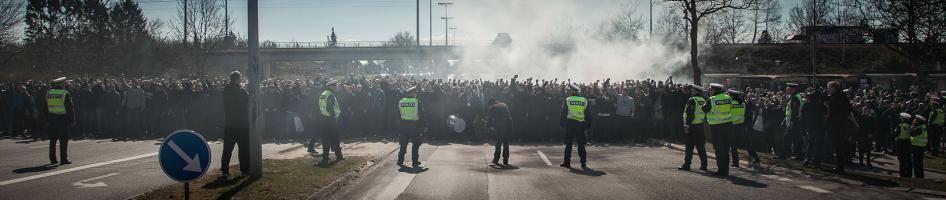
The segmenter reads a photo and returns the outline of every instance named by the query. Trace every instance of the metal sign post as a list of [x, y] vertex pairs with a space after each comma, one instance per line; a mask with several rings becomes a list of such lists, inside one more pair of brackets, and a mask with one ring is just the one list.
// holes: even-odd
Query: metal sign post
[[262, 159], [261, 150], [262, 113], [260, 104], [261, 96], [260, 82], [262, 78], [261, 74], [259, 58], [259, 45], [258, 22], [258, 0], [247, 0], [248, 4], [247, 8], [248, 12], [248, 57], [250, 101], [250, 116], [249, 152], [249, 169], [251, 177], [258, 178], [262, 177], [262, 167], [261, 163]]

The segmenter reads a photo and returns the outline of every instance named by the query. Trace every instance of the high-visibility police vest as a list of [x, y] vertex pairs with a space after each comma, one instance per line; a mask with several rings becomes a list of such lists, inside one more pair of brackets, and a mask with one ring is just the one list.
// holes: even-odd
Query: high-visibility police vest
[[944, 110], [941, 108], [937, 108], [933, 113], [932, 111], [930, 115], [934, 115], [936, 116], [931, 116], [927, 119], [931, 119], [932, 120], [931, 123], [935, 125], [944, 125], [944, 122], [946, 122], [946, 115], [944, 115]]
[[399, 105], [400, 117], [402, 120], [413, 121], [417, 121], [419, 120], [418, 109], [418, 99], [414, 98], [403, 98], [399, 101]]
[[69, 94], [68, 91], [61, 89], [52, 89], [47, 92], [46, 100], [49, 114], [63, 115], [66, 114], [65, 102], [66, 96]]
[[[785, 113], [786, 121], [790, 122], [793, 116], [792, 115], [792, 109], [790, 101], [786, 103]], [[800, 94], [791, 95], [791, 98], [795, 98], [798, 102], [799, 106], [798, 110], [801, 111], [804, 105], [803, 99], [802, 99]]]
[[731, 99], [728, 95], [724, 94], [719, 94], [714, 96], [710, 97], [711, 108], [709, 113], [707, 113], [707, 122], [711, 125], [721, 124], [730, 122], [731, 118]]
[[898, 136], [894, 139], [901, 140], [906, 140], [910, 139], [910, 137], [911, 125], [905, 122], [904, 122], [899, 125]]
[[733, 99], [732, 101], [731, 116], [731, 120], [734, 125], [736, 125], [743, 124], [745, 120], [745, 104], [737, 101], [738, 100]]
[[328, 97], [331, 96], [333, 97], [335, 103], [334, 108], [334, 114], [335, 114], [334, 118], [336, 119], [339, 117], [341, 110], [340, 112], [340, 107], [337, 100], [331, 91], [327, 90], [326, 90], [322, 92], [319, 98], [319, 106], [321, 114], [326, 117], [332, 117], [327, 108], [328, 106]]
[[919, 127], [921, 130], [921, 134], [916, 136], [912, 136], [910, 137], [911, 143], [913, 146], [920, 147], [926, 147], [928, 142], [927, 141], [927, 137], [928, 135], [927, 130], [925, 125], [920, 125]]
[[571, 96], [566, 99], [566, 104], [568, 113], [567, 114], [567, 118], [581, 122], [585, 122], [585, 113], [587, 106], [587, 101], [584, 97], [576, 96]]
[[[694, 113], [694, 118], [691, 124], [701, 124], [705, 122], [706, 120], [706, 116], [702, 109], [702, 105], [704, 104], [705, 100], [702, 96], [695, 96], [690, 99], [695, 102], [694, 103], [694, 109], [693, 107]], [[684, 123], [687, 119], [688, 115], [685, 111], [683, 114], [683, 117]], [[690, 108], [686, 108], [684, 109], [688, 109]]]

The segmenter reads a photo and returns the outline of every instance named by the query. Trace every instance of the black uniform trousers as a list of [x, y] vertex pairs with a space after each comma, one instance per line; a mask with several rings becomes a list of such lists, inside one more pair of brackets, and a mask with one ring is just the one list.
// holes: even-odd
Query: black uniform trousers
[[323, 162], [328, 161], [330, 151], [334, 151], [337, 160], [343, 159], [343, 155], [340, 146], [340, 136], [338, 130], [338, 122], [333, 119], [325, 119], [321, 126], [323, 131], [322, 136], [322, 140], [323, 150], [322, 154]]
[[569, 125], [566, 128], [564, 139], [565, 148], [564, 153], [564, 163], [570, 163], [571, 159], [571, 155], [573, 142], [577, 144], [578, 154], [580, 158], [580, 162], [584, 165], [587, 161], [587, 154], [585, 146], [587, 141], [585, 133], [585, 129], [581, 127]]
[[48, 119], [50, 124], [49, 131], [50, 141], [49, 148], [49, 157], [50, 161], [54, 163], [57, 162], [56, 149], [57, 141], [60, 145], [59, 152], [62, 163], [69, 161], [68, 156], [68, 141], [70, 137], [70, 125], [63, 115], [63, 117], [52, 116]]
[[928, 129], [928, 146], [931, 154], [935, 156], [938, 156], [940, 152], [941, 148], [941, 141], [943, 130], [943, 126], [941, 125], [931, 124]]
[[693, 151], [695, 147], [698, 154], [700, 160], [700, 164], [701, 168], [707, 167], [707, 156], [705, 147], [705, 143], [704, 124], [694, 124], [687, 128], [689, 133], [685, 135], [685, 154], [683, 168], [689, 168], [691, 164], [693, 155]]
[[916, 178], [924, 178], [924, 164], [923, 164], [925, 152], [927, 147], [912, 146], [911, 144], [912, 148], [912, 156], [913, 164], [912, 162], [913, 172], [913, 176]]
[[843, 170], [845, 166], [850, 160], [851, 152], [849, 152], [851, 146], [849, 146], [849, 138], [847, 135], [846, 129], [847, 123], [843, 122], [829, 122], [828, 133], [831, 138], [833, 145], [835, 149], [835, 164], [839, 170]]
[[738, 166], [739, 162], [738, 149], [741, 148], [745, 149], [751, 158], [755, 160], [759, 159], [757, 154], [753, 148], [753, 144], [751, 139], [747, 133], [746, 129], [745, 124], [733, 124], [730, 131], [730, 137], [731, 147], [730, 151], [733, 165]]
[[730, 155], [730, 143], [731, 129], [732, 125], [728, 123], [709, 125], [712, 136], [712, 142], [714, 146], [715, 154], [717, 157], [717, 166], [718, 170], [717, 173], [721, 175], [728, 175], [729, 171]]
[[913, 161], [912, 150], [912, 146], [910, 143], [909, 139], [896, 139], [896, 148], [897, 158], [899, 162], [899, 167], [900, 177], [912, 177], [912, 173], [913, 167], [912, 168]]
[[223, 151], [221, 159], [221, 172], [229, 172], [229, 166], [234, 147], [238, 145], [238, 157], [240, 164], [239, 168], [242, 173], [245, 174], [249, 173], [249, 127], [226, 127], [224, 131]]
[[419, 148], [422, 143], [422, 124], [415, 122], [402, 121], [400, 127], [399, 142], [400, 148], [398, 154], [398, 159], [397, 163], [402, 165], [407, 149], [408, 143], [412, 144], [411, 152], [412, 154], [412, 164], [416, 165], [420, 164], [419, 159]]

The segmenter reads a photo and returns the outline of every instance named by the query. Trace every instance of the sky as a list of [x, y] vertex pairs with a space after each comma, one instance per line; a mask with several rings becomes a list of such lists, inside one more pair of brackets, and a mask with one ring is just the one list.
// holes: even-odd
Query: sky
[[[261, 40], [269, 40], [283, 42], [296, 41], [300, 42], [323, 41], [334, 26], [339, 41], [386, 41], [399, 31], [415, 32], [416, 20], [415, 11], [416, 1], [408, 0], [260, 0], [259, 26]], [[540, 9], [545, 5], [566, 2], [567, 6], [573, 6], [582, 19], [604, 19], [613, 14], [620, 5], [635, 5], [636, 13], [647, 23], [648, 17], [649, 0], [551, 0], [538, 2], [517, 0], [496, 1], [474, 0], [421, 0], [420, 13], [421, 39], [426, 40], [432, 37], [428, 30], [433, 29], [433, 38], [437, 41], [443, 40], [445, 33], [444, 20], [440, 19], [445, 13], [444, 7], [436, 4], [440, 2], [453, 2], [453, 5], [447, 8], [448, 16], [455, 17], [451, 22], [451, 26], [457, 29], [450, 31], [450, 37], [455, 37], [461, 40], [490, 40], [497, 33], [504, 31], [500, 28], [492, 33], [484, 33], [479, 19], [495, 10], [531, 6]], [[163, 20], [166, 24], [177, 23], [175, 18], [180, 0], [138, 0], [147, 18]], [[246, 36], [246, 0], [228, 0], [230, 15], [235, 21], [233, 29], [239, 35]], [[781, 0], [787, 18], [787, 10], [797, 4], [799, 0]], [[657, 4], [655, 8], [655, 17], [663, 9], [659, 2], [664, 0], [654, 0]], [[429, 24], [430, 6], [432, 1], [433, 26]], [[474, 30], [465, 29], [464, 24], [477, 24]], [[507, 5], [528, 3], [533, 5]], [[498, 22], [497, 27], [503, 26], [502, 22]], [[505, 20], [518, 20], [510, 18]]]

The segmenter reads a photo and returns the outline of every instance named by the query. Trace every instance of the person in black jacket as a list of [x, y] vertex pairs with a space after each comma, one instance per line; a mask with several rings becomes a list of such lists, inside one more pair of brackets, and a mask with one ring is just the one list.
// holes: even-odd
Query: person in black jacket
[[221, 159], [221, 175], [225, 177], [229, 175], [229, 162], [231, 158], [234, 145], [239, 145], [238, 155], [241, 173], [245, 175], [249, 173], [249, 112], [248, 93], [242, 84], [242, 77], [239, 71], [235, 71], [230, 74], [229, 84], [225, 86], [223, 94], [223, 101], [225, 117], [224, 140], [223, 153]]
[[705, 146], [705, 137], [704, 130], [706, 122], [705, 114], [701, 108], [706, 100], [704, 96], [705, 88], [698, 86], [690, 86], [692, 96], [685, 105], [683, 121], [685, 140], [685, 149], [684, 164], [677, 169], [682, 170], [689, 171], [694, 149], [695, 148], [698, 154], [700, 161], [700, 170], [707, 171], [707, 156]]
[[852, 107], [847, 97], [839, 89], [840, 83], [836, 81], [832, 81], [827, 84], [828, 92], [828, 112], [826, 118], [827, 120], [829, 136], [835, 148], [836, 167], [833, 172], [840, 173], [844, 173], [844, 165], [849, 161], [848, 144], [848, 138], [846, 132], [846, 128], [850, 115], [852, 112]]
[[513, 123], [509, 108], [505, 103], [498, 101], [494, 99], [490, 99], [488, 103], [492, 105], [488, 108], [487, 119], [487, 123], [491, 131], [493, 131], [496, 136], [496, 142], [493, 160], [492, 161], [493, 164], [499, 165], [500, 155], [503, 159], [503, 165], [508, 165], [509, 155], [509, 146], [508, 141], [513, 130]]

